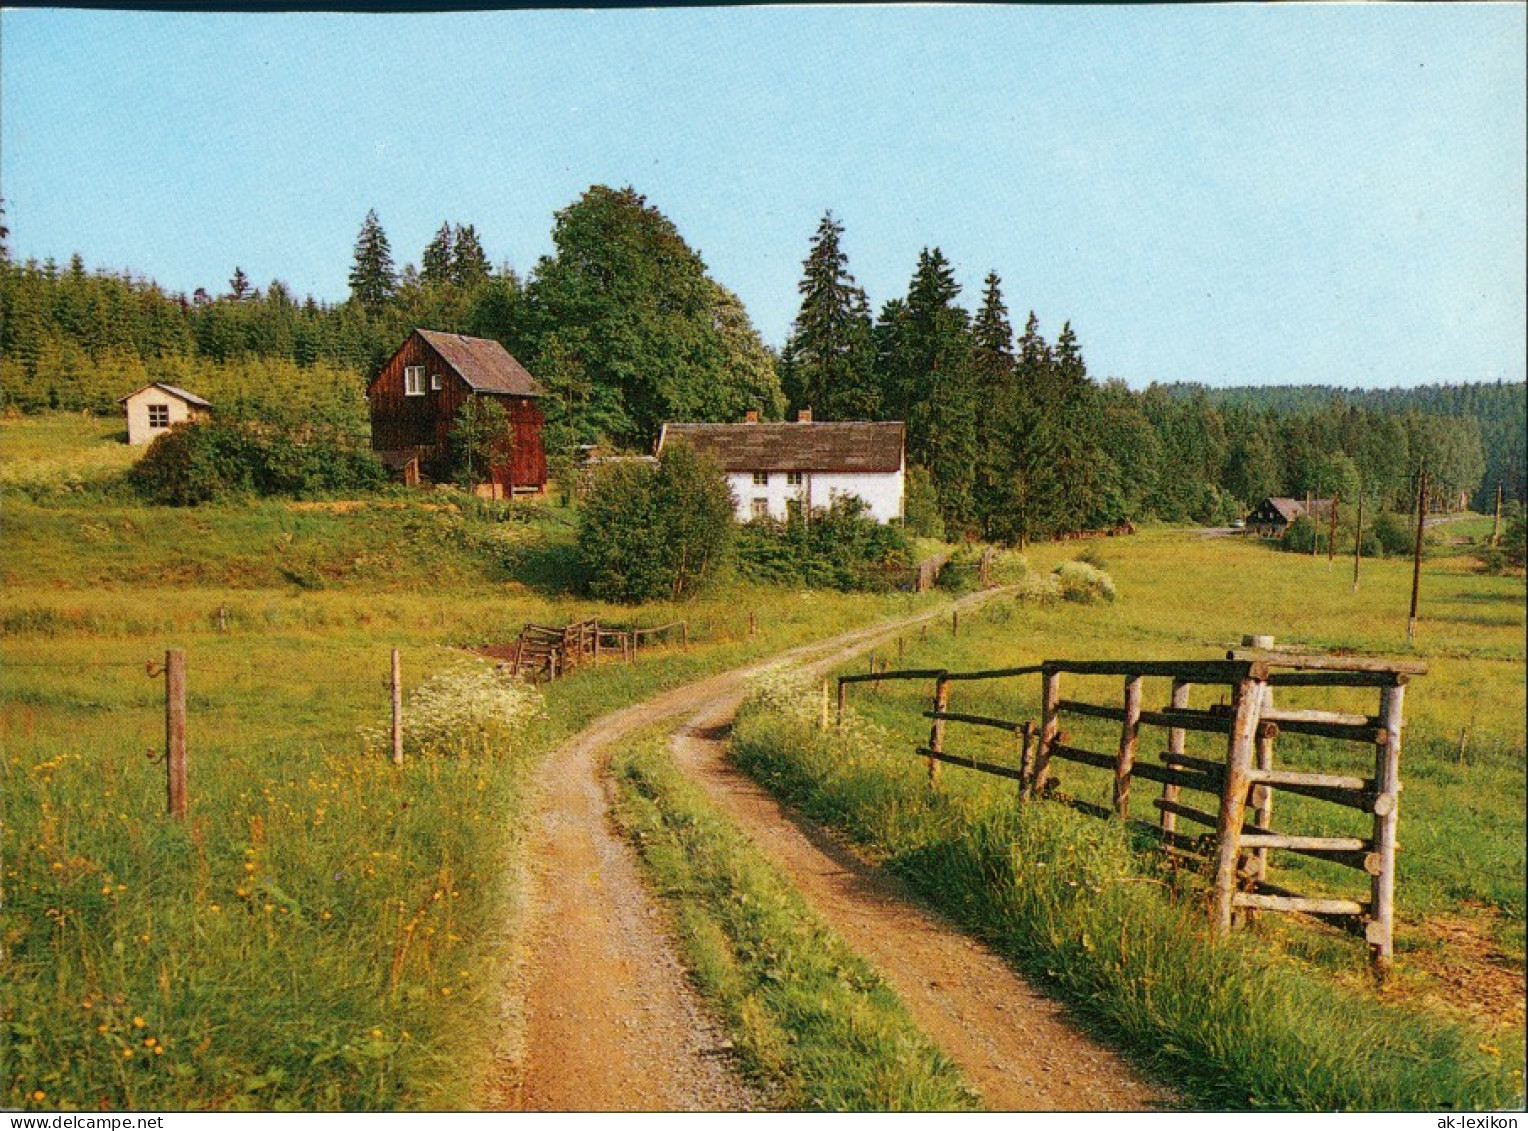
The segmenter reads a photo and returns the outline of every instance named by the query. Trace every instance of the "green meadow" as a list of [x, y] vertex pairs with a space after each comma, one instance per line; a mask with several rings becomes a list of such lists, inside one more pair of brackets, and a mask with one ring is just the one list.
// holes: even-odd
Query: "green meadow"
[[[0, 422], [2, 576], [0, 722], [4, 790], [0, 1104], [37, 1109], [395, 1110], [472, 1108], [498, 1032], [503, 954], [517, 917], [509, 865], [520, 851], [526, 779], [540, 754], [600, 713], [785, 646], [920, 607], [911, 597], [845, 596], [737, 587], [683, 608], [602, 606], [565, 596], [575, 520], [555, 505], [482, 505], [458, 496], [409, 493], [311, 503], [264, 501], [180, 510], [139, 505], [116, 484], [127, 451], [112, 423], [60, 417]], [[592, 615], [618, 625], [688, 620], [692, 645], [643, 648], [635, 663], [582, 670], [547, 687], [537, 715], [485, 755], [412, 757], [396, 769], [360, 733], [387, 724], [389, 651], [401, 649], [405, 691], [473, 657], [471, 649], [512, 639], [526, 620], [557, 623]], [[188, 652], [189, 820], [165, 818], [163, 681], [148, 671], [172, 646]]]
[[[945, 764], [936, 790], [914, 748], [927, 741], [931, 680], [851, 685], [845, 731], [818, 729], [815, 688], [763, 688], [735, 729], [736, 756], [751, 772], [909, 878], [934, 904], [981, 933], [1076, 1005], [1093, 1024], [1205, 1105], [1230, 1108], [1359, 1109], [1513, 1106], [1522, 1097], [1524, 918], [1524, 597], [1522, 577], [1485, 577], [1461, 544], [1437, 544], [1423, 568], [1420, 624], [1412, 647], [1406, 644], [1410, 562], [1364, 560], [1355, 596], [1351, 562], [1287, 554], [1253, 540], [1158, 528], [1130, 538], [1039, 545], [1002, 567], [1026, 591], [1043, 594], [1038, 578], [1081, 552], [1112, 575], [1116, 601], [1086, 604], [1035, 596], [997, 599], [958, 623], [904, 638], [892, 666], [967, 671], [1025, 665], [1048, 659], [1221, 657], [1247, 633], [1273, 634], [1279, 644], [1426, 660], [1430, 672], [1408, 685], [1400, 835], [1396, 974], [1376, 986], [1362, 942], [1309, 922], [1268, 913], [1221, 947], [1207, 943], [1202, 877], [1138, 843], [1117, 822], [1096, 820], [1049, 800], [1020, 805], [1012, 782]], [[1040, 677], [952, 684], [951, 711], [1017, 720], [1039, 719]], [[1360, 814], [1281, 793], [1274, 826], [1319, 835], [1367, 835]], [[1275, 852], [1269, 879], [1300, 891], [1364, 895], [1364, 876]], [[1371, 749], [1281, 737], [1275, 761], [1294, 767], [1373, 773]], [[1016, 765], [1015, 740], [998, 732], [951, 722], [944, 737], [947, 752]], [[1059, 789], [1077, 799], [1108, 806], [1113, 775], [1060, 762]], [[1374, 711], [1377, 693], [1285, 689], [1280, 705]], [[1119, 740], [1117, 724], [1068, 718], [1071, 744], [1111, 754]], [[1067, 677], [1064, 696], [1118, 705], [1123, 689], [1118, 678]], [[1188, 752], [1219, 760], [1225, 742], [1206, 736]], [[1146, 706], [1167, 704], [1167, 683], [1147, 681]], [[1152, 818], [1151, 790], [1140, 784], [1133, 811]]]

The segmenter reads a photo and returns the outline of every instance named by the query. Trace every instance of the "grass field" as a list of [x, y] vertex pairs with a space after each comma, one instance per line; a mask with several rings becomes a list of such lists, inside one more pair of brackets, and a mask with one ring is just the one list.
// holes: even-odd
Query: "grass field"
[[[320, 504], [269, 502], [180, 510], [142, 507], [110, 487], [122, 448], [111, 425], [57, 418], [0, 423], [4, 597], [0, 739], [7, 806], [3, 840], [0, 1104], [28, 1108], [423, 1109], [471, 1107], [499, 1019], [498, 959], [516, 910], [501, 878], [518, 850], [526, 771], [539, 754], [595, 716], [663, 688], [821, 634], [902, 612], [911, 598], [830, 595], [738, 588], [687, 608], [612, 609], [566, 597], [553, 582], [571, 558], [572, 516], [554, 507], [487, 508], [414, 494]], [[511, 639], [526, 619], [557, 623], [589, 615], [649, 625], [686, 617], [694, 646], [645, 649], [636, 664], [581, 671], [548, 687], [543, 714], [489, 757], [410, 759], [400, 771], [364, 748], [359, 730], [387, 723], [389, 649], [401, 648], [407, 688], [463, 660], [466, 648]], [[144, 669], [172, 646], [188, 651], [190, 819], [181, 826], [164, 818], [164, 770], [144, 756], [164, 747], [163, 684]]]
[[[1012, 784], [946, 765], [940, 793], [931, 795], [915, 747], [927, 738], [928, 683], [852, 687], [852, 738], [814, 733], [815, 692], [801, 694], [796, 724], [779, 696], [746, 713], [736, 733], [740, 758], [752, 771], [904, 872], [946, 910], [988, 933], [1025, 965], [1069, 993], [1108, 1031], [1218, 1106], [1369, 1107], [1520, 1103], [1523, 1026], [1524, 806], [1524, 598], [1522, 577], [1483, 577], [1466, 555], [1439, 553], [1424, 568], [1417, 645], [1406, 647], [1410, 563], [1365, 560], [1358, 595], [1352, 593], [1351, 564], [1286, 554], [1247, 540], [1159, 530], [1087, 547], [1113, 576], [1120, 598], [1110, 605], [1011, 600], [992, 603], [951, 629], [905, 640], [900, 667], [971, 670], [1023, 665], [1049, 658], [1215, 659], [1247, 633], [1273, 633], [1280, 643], [1425, 659], [1431, 672], [1409, 686], [1400, 834], [1398, 973], [1381, 992], [1371, 984], [1361, 943], [1272, 914], [1236, 939], [1234, 962], [1202, 947], [1203, 922], [1191, 878], [1162, 873], [1152, 857], [1136, 857], [1113, 825], [1067, 812], [1055, 804], [1015, 807]], [[954, 685], [950, 710], [1011, 719], [1038, 718], [1039, 678]], [[1367, 832], [1330, 806], [1281, 796], [1277, 827], [1331, 835]], [[1277, 749], [1282, 765], [1373, 772], [1368, 751], [1339, 755], [1326, 743], [1283, 739]], [[1353, 876], [1287, 856], [1275, 859], [1272, 878], [1300, 890], [1356, 891]], [[945, 749], [1012, 764], [1014, 745], [994, 732], [950, 723]], [[1112, 776], [1068, 763], [1057, 767], [1065, 792], [1107, 806]], [[1112, 751], [1118, 724], [1069, 722], [1075, 745]], [[1078, 678], [1066, 695], [1118, 703], [1119, 680]], [[1084, 548], [1064, 543], [1033, 547], [1027, 565], [1041, 574]], [[1320, 704], [1373, 711], [1372, 693]], [[1317, 706], [1316, 695], [1287, 692], [1281, 706]], [[1146, 705], [1166, 704], [1167, 687], [1147, 682]], [[1220, 1000], [1223, 981], [1258, 1007]]]

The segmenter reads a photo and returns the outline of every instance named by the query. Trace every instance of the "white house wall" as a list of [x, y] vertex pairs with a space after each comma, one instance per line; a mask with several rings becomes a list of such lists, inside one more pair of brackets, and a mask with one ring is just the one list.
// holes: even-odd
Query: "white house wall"
[[904, 476], [901, 470], [893, 472], [804, 472], [802, 485], [788, 485], [786, 472], [769, 472], [767, 484], [756, 484], [752, 472], [729, 472], [727, 478], [737, 504], [738, 521], [747, 521], [754, 516], [753, 501], [761, 499], [767, 503], [769, 517], [782, 520], [787, 517], [787, 503], [791, 500], [806, 501], [810, 490], [810, 503], [815, 508], [826, 508], [836, 496], [858, 495], [868, 506], [871, 517], [882, 523], [901, 518], [903, 513]]
[[187, 403], [176, 397], [157, 389], [146, 389], [125, 401], [129, 445], [146, 445], [169, 429], [167, 428], [151, 428], [149, 422], [149, 405], [168, 405], [168, 418], [170, 427], [190, 419], [191, 411]]

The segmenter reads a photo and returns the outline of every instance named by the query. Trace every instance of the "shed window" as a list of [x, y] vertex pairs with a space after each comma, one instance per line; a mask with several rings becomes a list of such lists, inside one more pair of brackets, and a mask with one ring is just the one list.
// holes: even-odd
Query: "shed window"
[[441, 391], [443, 384], [443, 379], [441, 374], [437, 373], [431, 373], [430, 378], [430, 389], [433, 391]]
[[424, 366], [406, 366], [404, 370], [404, 390], [406, 396], [419, 396], [425, 393], [424, 379]]
[[754, 485], [767, 486], [769, 482], [769, 473], [766, 471], [755, 471], [752, 475], [752, 480]]
[[150, 428], [159, 429], [168, 428], [170, 423], [169, 418], [169, 406], [164, 404], [152, 404], [148, 407], [148, 423]]
[[799, 471], [790, 471], [786, 473], [786, 480], [787, 486], [801, 486], [803, 483], [803, 472]]
[[768, 504], [768, 500], [764, 498], [756, 498], [751, 501], [751, 517], [755, 519], [767, 518], [769, 515]]

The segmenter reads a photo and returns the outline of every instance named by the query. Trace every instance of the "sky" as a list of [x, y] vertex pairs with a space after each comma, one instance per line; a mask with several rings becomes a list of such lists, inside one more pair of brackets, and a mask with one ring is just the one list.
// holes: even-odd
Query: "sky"
[[261, 287], [278, 278], [301, 295], [343, 301], [357, 233], [368, 209], [376, 209], [399, 265], [414, 261], [443, 221], [475, 224], [491, 259], [526, 275], [551, 247], [553, 216], [593, 184], [632, 185], [674, 222], [717, 280], [739, 293], [766, 342], [783, 345], [799, 303], [800, 265], [828, 209], [844, 224], [843, 248], [874, 309], [905, 293], [921, 249], [938, 246], [955, 267], [965, 306], [975, 308], [987, 272], [998, 272], [1017, 330], [1031, 309], [1051, 341], [1070, 320], [1093, 376], [1127, 381], [1368, 386], [1525, 379], [1528, 253], [1525, 5], [1362, 5], [769, 7], [402, 14], [204, 14], [23, 9], [0, 12], [0, 186], [16, 259], [82, 256], [88, 266], [147, 275], [173, 291], [224, 291], [236, 265]]

